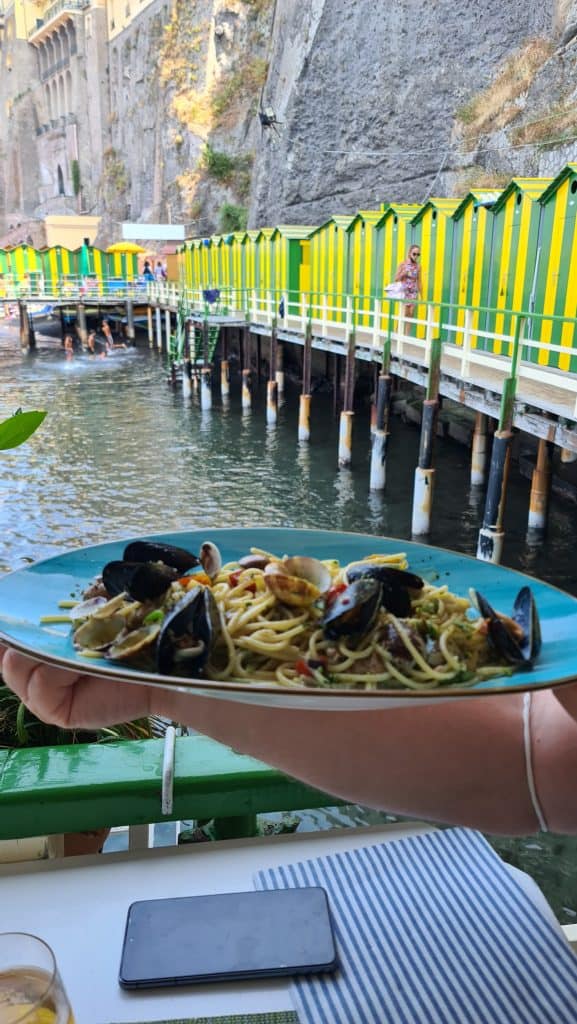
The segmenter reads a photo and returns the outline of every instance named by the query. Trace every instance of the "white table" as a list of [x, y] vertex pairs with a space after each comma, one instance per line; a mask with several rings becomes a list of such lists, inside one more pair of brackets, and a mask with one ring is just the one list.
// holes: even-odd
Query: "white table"
[[[127, 908], [135, 900], [253, 889], [253, 873], [268, 867], [416, 835], [431, 830], [426, 824], [396, 824], [205, 844], [106, 855], [0, 866], [0, 931], [27, 931], [42, 937], [53, 947], [78, 1024], [109, 1024], [193, 1016], [213, 1016], [292, 1009], [288, 979], [208, 985], [143, 992], [125, 992], [118, 986], [117, 979]], [[526, 875], [511, 867], [529, 895], [553, 921], [553, 914], [536, 884]], [[565, 929], [567, 939], [575, 938]]]
[[208, 985], [143, 992], [125, 992], [118, 987], [117, 979], [127, 908], [135, 900], [253, 889], [253, 873], [264, 868], [426, 832], [428, 826], [394, 824], [387, 826], [321, 832], [150, 850], [137, 854], [125, 853], [8, 865], [0, 870], [0, 931], [28, 931], [45, 939], [53, 948], [78, 1024], [109, 1024], [113, 1022], [156, 1021], [185, 1016], [210, 1016], [292, 1009], [288, 979]]

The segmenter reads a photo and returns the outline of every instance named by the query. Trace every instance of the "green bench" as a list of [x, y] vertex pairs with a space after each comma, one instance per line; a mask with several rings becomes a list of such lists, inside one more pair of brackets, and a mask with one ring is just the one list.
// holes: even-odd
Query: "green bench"
[[162, 739], [48, 747], [0, 751], [0, 840], [91, 830], [107, 826], [143, 825], [164, 820], [218, 819], [220, 838], [255, 834], [257, 813], [287, 811], [337, 805], [341, 802], [247, 756], [239, 754], [206, 737], [195, 735], [176, 738], [172, 813], [164, 817], [161, 810], [161, 785], [164, 743]]

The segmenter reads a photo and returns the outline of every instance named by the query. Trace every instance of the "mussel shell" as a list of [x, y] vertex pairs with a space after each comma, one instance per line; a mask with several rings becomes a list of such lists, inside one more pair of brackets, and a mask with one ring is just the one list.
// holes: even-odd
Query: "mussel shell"
[[177, 604], [164, 621], [158, 639], [156, 654], [156, 666], [158, 671], [165, 675], [177, 675], [191, 678], [201, 674], [211, 651], [221, 629], [219, 611], [210, 588], [199, 586], [189, 591]]
[[346, 571], [347, 580], [351, 583], [362, 579], [375, 579], [382, 585], [382, 606], [399, 618], [410, 617], [412, 608], [409, 590], [421, 590], [424, 585], [423, 579], [412, 573], [389, 566], [367, 563], [358, 563]]
[[324, 616], [322, 624], [324, 633], [328, 639], [335, 640], [343, 636], [361, 635], [369, 632], [374, 624], [380, 608], [382, 596], [382, 588], [378, 580], [367, 577], [352, 582], [337, 597], [331, 604]]
[[488, 635], [497, 653], [510, 664], [527, 668], [531, 667], [541, 648], [541, 633], [538, 615], [533, 595], [529, 587], [525, 586], [518, 593], [514, 604], [512, 618], [524, 631], [521, 641], [514, 637], [503, 621], [497, 614], [485, 597], [477, 591], [471, 591], [472, 598], [482, 616], [488, 622]]
[[542, 638], [539, 617], [534, 596], [529, 586], [524, 586], [517, 595], [513, 608], [512, 619], [524, 630], [524, 640], [520, 646], [526, 660], [532, 663], [539, 653], [542, 645]]
[[128, 593], [132, 599], [141, 602], [154, 599], [162, 595], [181, 574], [178, 570], [165, 564], [157, 562], [121, 561], [112, 561], [105, 565], [102, 572], [103, 581], [107, 591], [112, 596], [124, 592]]
[[200, 564], [199, 558], [195, 555], [182, 548], [161, 542], [138, 540], [128, 544], [123, 553], [123, 560], [131, 562], [162, 562], [166, 565], [178, 569], [181, 574], [186, 572]]

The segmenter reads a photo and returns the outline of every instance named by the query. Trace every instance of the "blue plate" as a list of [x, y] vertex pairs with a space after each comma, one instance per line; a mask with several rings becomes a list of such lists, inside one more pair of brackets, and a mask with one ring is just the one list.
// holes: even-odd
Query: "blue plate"
[[355, 709], [393, 706], [416, 700], [420, 702], [538, 689], [567, 683], [577, 677], [577, 599], [551, 586], [517, 572], [439, 548], [387, 538], [340, 532], [255, 527], [157, 534], [153, 537], [197, 552], [205, 539], [217, 543], [224, 561], [236, 560], [254, 546], [279, 554], [303, 554], [322, 558], [336, 558], [343, 564], [374, 554], [406, 552], [411, 570], [435, 585], [447, 584], [452, 592], [466, 597], [471, 586], [484, 593], [492, 605], [501, 610], [509, 610], [520, 587], [528, 583], [533, 589], [541, 620], [544, 646], [533, 669], [479, 683], [472, 688], [454, 689], [440, 688], [423, 692], [409, 690], [351, 691], [298, 688], [288, 690], [269, 684], [222, 683], [205, 680], [184, 680], [146, 673], [100, 659], [88, 660], [79, 656], [72, 645], [70, 626], [41, 624], [40, 617], [58, 613], [58, 601], [79, 596], [107, 562], [121, 557], [128, 539], [72, 550], [0, 578], [0, 637], [12, 647], [31, 656], [53, 664], [118, 679], [257, 704]]

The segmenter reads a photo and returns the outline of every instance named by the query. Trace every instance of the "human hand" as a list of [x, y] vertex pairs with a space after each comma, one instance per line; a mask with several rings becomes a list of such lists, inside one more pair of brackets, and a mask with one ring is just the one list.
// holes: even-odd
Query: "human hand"
[[6, 685], [16, 693], [33, 714], [43, 721], [67, 729], [78, 729], [91, 730], [132, 720], [150, 714], [150, 688], [137, 684], [129, 684], [119, 681], [63, 669], [36, 661], [11, 649], [0, 646], [0, 671]]

